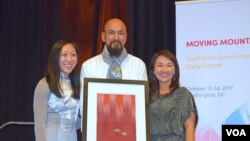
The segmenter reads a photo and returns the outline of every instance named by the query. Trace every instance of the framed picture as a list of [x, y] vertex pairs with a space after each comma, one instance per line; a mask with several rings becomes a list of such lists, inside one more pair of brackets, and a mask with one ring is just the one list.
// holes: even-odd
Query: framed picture
[[127, 80], [108, 79], [86, 78], [84, 80], [84, 89], [82, 121], [82, 141], [146, 141], [150, 141], [149, 118], [149, 90], [147, 81]]

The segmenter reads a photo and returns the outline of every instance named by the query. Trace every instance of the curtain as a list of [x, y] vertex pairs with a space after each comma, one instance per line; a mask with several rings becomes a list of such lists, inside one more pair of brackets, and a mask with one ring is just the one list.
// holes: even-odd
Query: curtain
[[1, 95], [0, 104], [0, 125], [10, 122], [16, 123], [5, 127], [0, 130], [0, 139], [7, 141], [17, 140], [22, 141], [34, 141], [34, 134], [33, 125], [25, 124], [33, 121], [33, 97], [34, 89], [39, 79], [43, 76], [46, 69], [48, 53], [53, 42], [59, 39], [60, 34], [58, 24], [59, 19], [58, 16], [59, 12], [58, 1], [34, 0], [1, 0], [0, 5], [0, 73], [1, 82], [0, 87], [0, 97]]
[[175, 53], [175, 44], [176, 46], [175, 39], [175, 0], [139, 0], [133, 1], [135, 0], [130, 0], [129, 3], [128, 13], [129, 17], [129, 33], [128, 37], [130, 41], [128, 45], [131, 50], [131, 53], [135, 55], [144, 60], [144, 61], [148, 67], [148, 65], [152, 55], [156, 52], [163, 49], [167, 49]]

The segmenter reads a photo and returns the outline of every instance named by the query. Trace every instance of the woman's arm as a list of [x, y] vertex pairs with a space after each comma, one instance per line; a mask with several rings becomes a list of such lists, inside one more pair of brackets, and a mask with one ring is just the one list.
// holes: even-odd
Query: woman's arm
[[188, 119], [186, 121], [184, 126], [185, 128], [186, 141], [195, 141], [195, 123], [196, 119], [195, 119], [196, 117], [194, 113], [195, 112], [192, 112]]
[[36, 141], [46, 141], [46, 120], [47, 114], [48, 100], [49, 92], [50, 94], [49, 88], [45, 79], [46, 78], [44, 78], [40, 80], [35, 89], [34, 96], [33, 107], [34, 113], [34, 117], [35, 135]]

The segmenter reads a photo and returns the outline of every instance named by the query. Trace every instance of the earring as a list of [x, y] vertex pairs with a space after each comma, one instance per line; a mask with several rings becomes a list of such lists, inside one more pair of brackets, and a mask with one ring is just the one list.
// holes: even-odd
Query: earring
[[156, 79], [155, 75], [153, 78], [154, 82]]
[[174, 73], [173, 77], [173, 81], [177, 80], [176, 79], [176, 75]]

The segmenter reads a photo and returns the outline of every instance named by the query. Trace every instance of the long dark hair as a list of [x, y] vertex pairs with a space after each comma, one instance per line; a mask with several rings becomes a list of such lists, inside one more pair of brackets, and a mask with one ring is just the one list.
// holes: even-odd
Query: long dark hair
[[152, 58], [151, 59], [148, 70], [149, 74], [148, 74], [149, 79], [150, 93], [150, 99], [152, 103], [158, 96], [159, 94], [159, 82], [156, 77], [154, 73], [154, 68], [156, 60], [159, 56], [163, 56], [169, 59], [174, 63], [175, 69], [175, 74], [171, 82], [170, 87], [170, 93], [171, 93], [180, 87], [179, 79], [180, 75], [178, 62], [174, 54], [171, 52], [167, 50], [161, 50], [154, 54]]
[[[60, 54], [62, 49], [64, 45], [68, 44], [72, 44], [76, 51], [77, 57], [77, 58], [79, 61], [80, 52], [77, 44], [69, 40], [59, 40], [53, 45], [50, 51], [49, 57], [48, 59], [47, 72], [45, 76], [49, 87], [51, 92], [53, 92], [58, 98], [62, 97], [61, 92], [62, 90], [60, 84], [60, 72], [61, 74], [59, 63]], [[75, 98], [79, 98], [80, 86], [80, 71], [78, 60], [76, 65], [76, 66], [73, 70], [69, 75], [69, 78], [71, 82], [71, 86], [73, 91], [73, 95], [71, 95]]]

